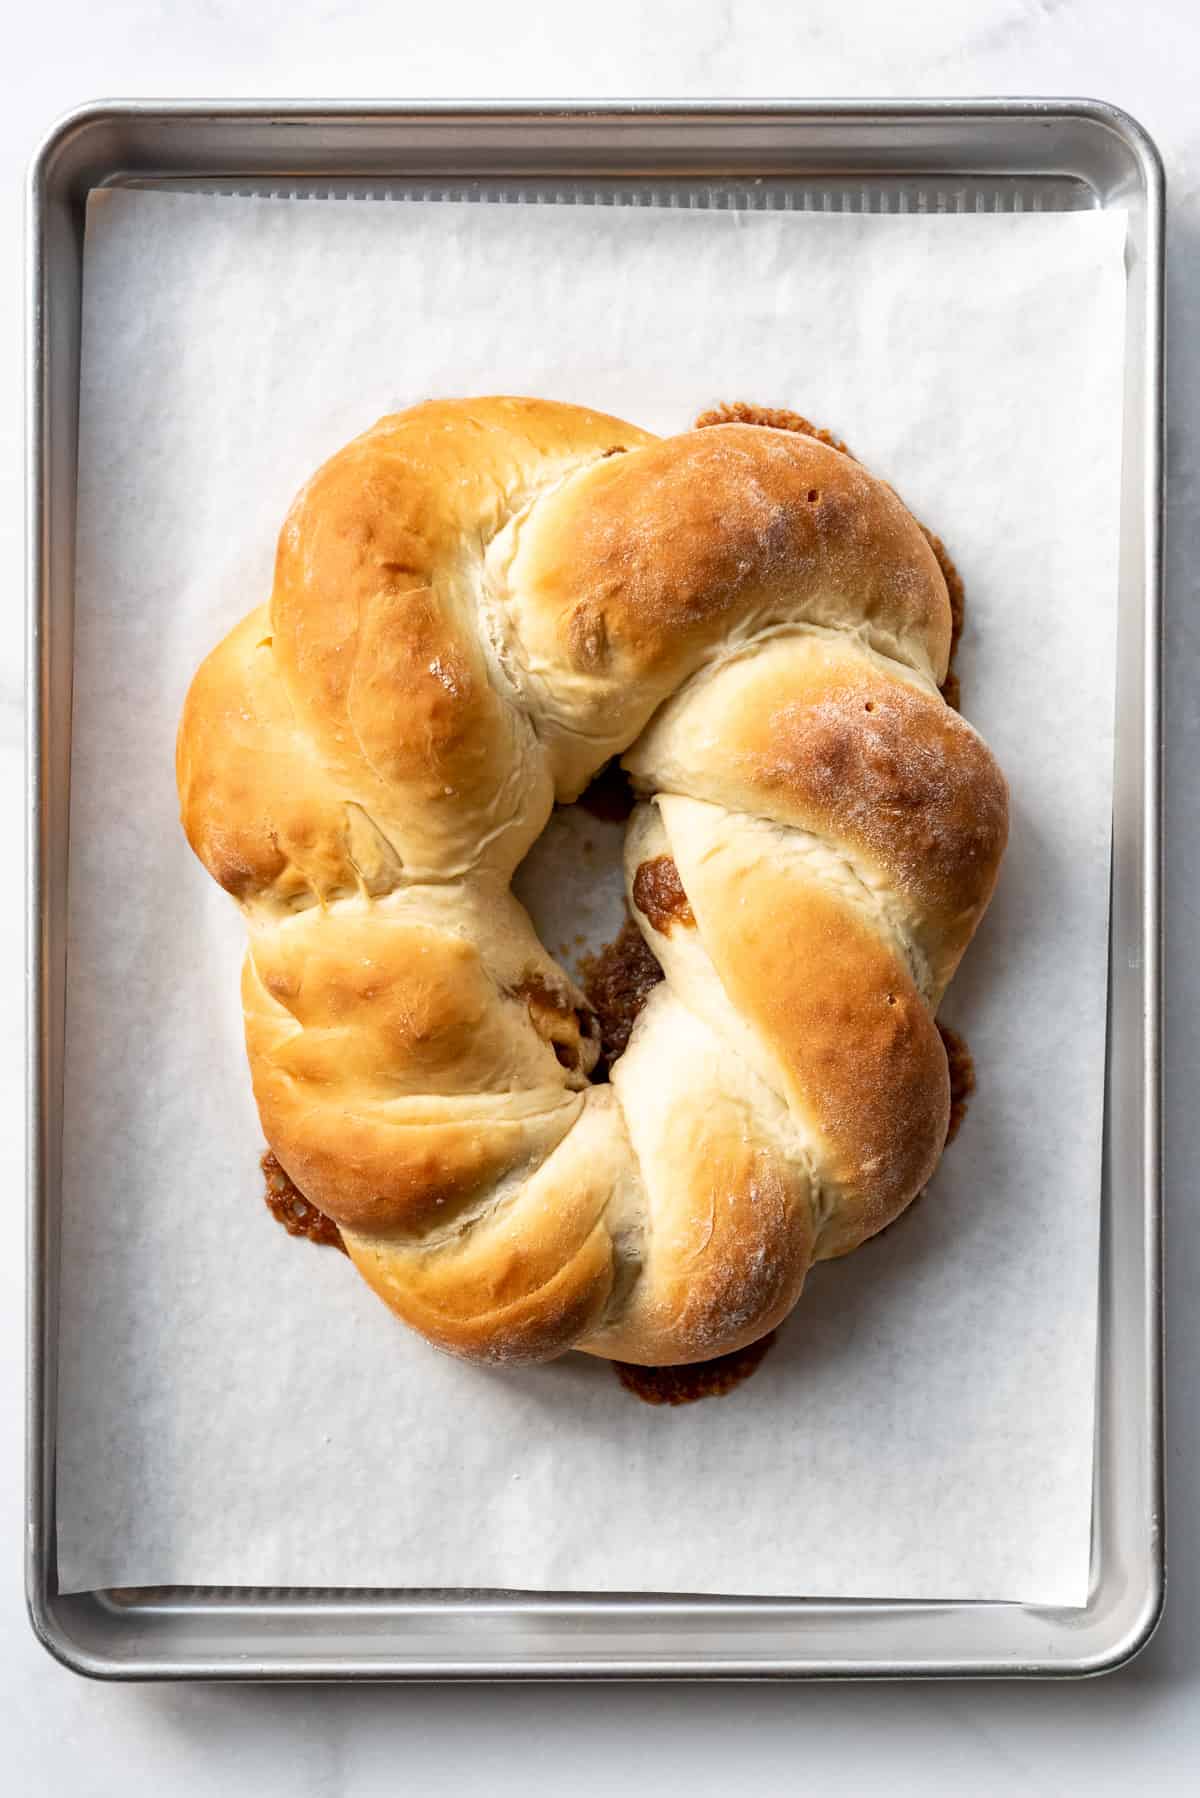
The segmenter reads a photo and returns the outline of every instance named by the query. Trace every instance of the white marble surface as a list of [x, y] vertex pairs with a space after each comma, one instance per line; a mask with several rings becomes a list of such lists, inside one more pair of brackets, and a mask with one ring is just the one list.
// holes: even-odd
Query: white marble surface
[[13, 1247], [0, 1266], [0, 1540], [0, 1764], [20, 1794], [286, 1793], [292, 1798], [361, 1798], [377, 1792], [607, 1793], [616, 1788], [696, 1795], [754, 1790], [908, 1794], [1175, 1793], [1193, 1789], [1200, 1752], [1200, 1541], [1200, 1426], [1191, 1375], [1200, 1352], [1200, 1231], [1191, 1187], [1200, 1149], [1200, 1112], [1192, 1092], [1200, 1033], [1200, 956], [1193, 946], [1200, 853], [1197, 567], [1200, 563], [1200, 206], [1200, 117], [1195, 102], [1200, 16], [1194, 0], [1149, 0], [1141, 16], [1116, 0], [780, 0], [609, 1], [604, 7], [498, 9], [475, 0], [444, 0], [435, 8], [330, 0], [58, 0], [55, 5], [5, 7], [0, 82], [0, 237], [8, 252], [0, 303], [0, 557], [9, 624], [0, 647], [0, 804], [12, 862], [22, 831], [20, 590], [22, 553], [20, 217], [26, 157], [49, 120], [75, 103], [107, 95], [479, 96], [1093, 94], [1119, 103], [1139, 117], [1161, 145], [1170, 183], [1169, 306], [1167, 1066], [1170, 1586], [1166, 1616], [1155, 1639], [1133, 1667], [1102, 1681], [1070, 1686], [932, 1686], [800, 1689], [571, 1688], [362, 1690], [144, 1689], [91, 1686], [53, 1665], [29, 1635], [20, 1594], [21, 1340], [21, 886], [13, 879], [0, 897], [6, 983], [0, 1010], [0, 1144]]

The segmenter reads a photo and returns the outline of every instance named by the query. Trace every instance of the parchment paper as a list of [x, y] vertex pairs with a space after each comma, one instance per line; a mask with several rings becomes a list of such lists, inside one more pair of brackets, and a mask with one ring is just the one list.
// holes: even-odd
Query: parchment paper
[[[1083, 1602], [1089, 1559], [1123, 315], [1123, 219], [1114, 216], [864, 217], [611, 207], [291, 201], [113, 192], [92, 199], [88, 226], [83, 354], [58, 1484], [59, 1571], [63, 1589], [169, 1582], [674, 1591]], [[822, 1267], [758, 1375], [730, 1396], [674, 1411], [640, 1405], [603, 1365], [577, 1355], [536, 1371], [487, 1372], [441, 1357], [395, 1322], [337, 1253], [289, 1240], [265, 1211], [237, 997], [242, 920], [187, 851], [176, 821], [172, 739], [188, 677], [218, 636], [269, 591], [275, 535], [294, 491], [322, 459], [381, 414], [433, 394], [522, 391], [587, 403], [669, 433], [721, 398], [793, 406], [834, 429], [944, 537], [967, 582], [963, 701], [1011, 777], [1014, 833], [997, 900], [943, 1010], [975, 1051], [979, 1093], [928, 1194], [896, 1228], [846, 1261]], [[594, 875], [614, 834], [591, 822], [562, 828], [536, 868], [539, 918], [553, 950], [618, 921]], [[579, 888], [602, 895], [585, 917]]]

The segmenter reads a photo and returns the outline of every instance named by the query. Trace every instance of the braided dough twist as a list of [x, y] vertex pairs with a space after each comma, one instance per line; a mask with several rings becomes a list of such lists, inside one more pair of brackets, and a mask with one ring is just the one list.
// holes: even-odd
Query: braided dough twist
[[[250, 931], [242, 994], [255, 1096], [268, 1142], [303, 1194], [337, 1222], [356, 1267], [399, 1316], [445, 1350], [488, 1361], [542, 1360], [573, 1347], [636, 1363], [677, 1364], [730, 1352], [771, 1330], [795, 1304], [812, 1261], [848, 1252], [896, 1217], [930, 1178], [946, 1138], [950, 1088], [934, 1010], [990, 898], [1007, 834], [1007, 787], [982, 740], [940, 697], [952, 636], [947, 586], [925, 536], [892, 491], [834, 448], [791, 432], [732, 422], [662, 440], [621, 421], [568, 405], [497, 397], [425, 404], [383, 421], [331, 458], [298, 496], [280, 535], [272, 600], [237, 626], [198, 670], [184, 708], [176, 759], [183, 822], [194, 852], [242, 908]], [[508, 882], [557, 802], [571, 801], [615, 753], [643, 795], [627, 831], [627, 882], [634, 916], [665, 970], [610, 1081], [591, 1085], [598, 1031], [583, 996], [544, 950]]]

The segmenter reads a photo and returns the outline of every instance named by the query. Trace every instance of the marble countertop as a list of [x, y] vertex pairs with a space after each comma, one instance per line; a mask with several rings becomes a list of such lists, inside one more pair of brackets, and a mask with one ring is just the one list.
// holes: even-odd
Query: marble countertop
[[1106, 98], [1134, 113], [1160, 144], [1168, 175], [1167, 1036], [1169, 1594], [1165, 1617], [1153, 1642], [1130, 1668], [1102, 1680], [1070, 1685], [915, 1685], [891, 1687], [260, 1689], [97, 1686], [61, 1670], [32, 1639], [20, 1589], [23, 1292], [18, 1220], [22, 1188], [22, 889], [15, 879], [3, 891], [5, 1002], [0, 1007], [0, 1153], [13, 1221], [13, 1252], [0, 1266], [0, 1534], [9, 1545], [0, 1580], [0, 1761], [20, 1794], [286, 1793], [292, 1798], [362, 1798], [375, 1792], [533, 1794], [648, 1790], [658, 1795], [790, 1790], [946, 1794], [1170, 1793], [1191, 1790], [1200, 1753], [1200, 1546], [1200, 1420], [1189, 1375], [1200, 1355], [1200, 1231], [1192, 1190], [1200, 1149], [1200, 1111], [1192, 1092], [1200, 1033], [1200, 956], [1193, 943], [1200, 872], [1200, 702], [1196, 568], [1200, 566], [1200, 115], [1195, 100], [1200, 14], [1193, 0], [1151, 0], [1139, 18], [1114, 0], [833, 0], [610, 1], [605, 7], [497, 9], [478, 0], [446, 0], [434, 10], [395, 0], [60, 0], [7, 16], [0, 96], [0, 238], [9, 248], [0, 291], [0, 560], [11, 620], [0, 655], [0, 806], [12, 850], [23, 834], [21, 589], [23, 560], [20, 235], [25, 163], [47, 124], [75, 103], [115, 95], [754, 97], [1069, 94]]

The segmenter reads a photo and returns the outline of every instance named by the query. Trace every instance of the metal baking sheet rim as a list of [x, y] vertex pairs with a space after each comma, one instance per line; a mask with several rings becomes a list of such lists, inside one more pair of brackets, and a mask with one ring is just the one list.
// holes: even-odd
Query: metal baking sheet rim
[[[106, 1679], [717, 1679], [1085, 1675], [1113, 1670], [1142, 1649], [1158, 1623], [1164, 1596], [1160, 1093], [1160, 701], [1164, 173], [1154, 142], [1128, 114], [1097, 100], [984, 99], [911, 102], [324, 103], [114, 102], [79, 108], [51, 130], [32, 163], [27, 200], [27, 642], [28, 894], [27, 981], [28, 1121], [26, 1591], [33, 1630], [51, 1654], [77, 1672]], [[1013, 1604], [678, 1598], [647, 1596], [214, 1590], [58, 1595], [55, 1582], [54, 1417], [74, 529], [83, 212], [88, 190], [116, 179], [202, 179], [288, 188], [438, 173], [461, 184], [494, 177], [496, 170], [571, 184], [589, 170], [603, 178], [846, 181], [863, 188], [909, 183], [1060, 178], [1090, 189], [1093, 205], [1124, 205], [1130, 216], [1109, 1009], [1091, 1594], [1083, 1610], [1058, 1611]]]

